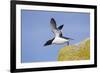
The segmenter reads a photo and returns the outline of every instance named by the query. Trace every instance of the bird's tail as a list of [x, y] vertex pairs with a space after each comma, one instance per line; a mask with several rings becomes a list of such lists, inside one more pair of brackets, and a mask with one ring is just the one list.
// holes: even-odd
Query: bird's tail
[[75, 39], [69, 38], [70, 40], [74, 40]]
[[75, 40], [74, 39], [67, 37], [62, 36], [63, 38], [71, 40]]

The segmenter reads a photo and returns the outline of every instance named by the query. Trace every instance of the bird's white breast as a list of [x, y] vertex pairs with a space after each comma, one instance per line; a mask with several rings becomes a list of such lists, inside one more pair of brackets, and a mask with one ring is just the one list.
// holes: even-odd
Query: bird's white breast
[[69, 41], [69, 40], [59, 37], [55, 37], [55, 38], [52, 43], [55, 44], [62, 44], [68, 41]]

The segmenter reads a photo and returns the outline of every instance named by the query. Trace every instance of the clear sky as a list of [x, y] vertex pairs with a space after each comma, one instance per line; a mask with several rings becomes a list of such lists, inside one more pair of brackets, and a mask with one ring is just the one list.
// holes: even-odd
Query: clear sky
[[52, 39], [54, 36], [52, 32], [51, 33], [50, 21], [52, 17], [56, 20], [57, 26], [59, 26], [63, 24], [64, 24], [64, 26], [62, 30], [62, 32], [65, 37], [69, 37], [75, 40], [70, 41], [70, 44], [73, 44], [78, 43], [83, 40], [89, 37], [90, 37], [90, 14], [88, 13], [84, 13], [68, 12], [58, 12], [42, 11], [26, 10], [22, 10], [21, 13], [21, 20], [22, 32], [21, 30], [22, 38], [22, 43], [21, 47], [22, 45], [21, 52], [22, 50], [21, 55], [22, 63], [29, 62], [38, 62], [53, 61], [57, 61], [58, 53], [59, 53], [59, 49], [63, 48], [66, 44], [62, 45], [52, 45], [44, 47], [43, 45], [50, 39]]

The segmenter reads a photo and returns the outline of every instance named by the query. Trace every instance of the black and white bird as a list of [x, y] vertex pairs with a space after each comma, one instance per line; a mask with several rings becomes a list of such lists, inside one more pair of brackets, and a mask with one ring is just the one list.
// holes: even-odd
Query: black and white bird
[[73, 40], [73, 39], [66, 37], [63, 36], [61, 30], [62, 29], [64, 25], [62, 25], [57, 28], [57, 26], [56, 22], [54, 18], [51, 18], [50, 24], [51, 26], [52, 32], [53, 32], [55, 37], [52, 39], [47, 41], [44, 45], [45, 46], [53, 44], [62, 44], [67, 43], [67, 45], [69, 45], [69, 41], [72, 40]]

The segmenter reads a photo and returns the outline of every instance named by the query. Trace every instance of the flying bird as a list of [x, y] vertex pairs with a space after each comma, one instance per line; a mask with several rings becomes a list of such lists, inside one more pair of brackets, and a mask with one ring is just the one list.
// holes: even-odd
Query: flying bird
[[58, 28], [56, 22], [54, 18], [51, 18], [50, 24], [51, 26], [52, 31], [54, 34], [54, 38], [51, 39], [47, 41], [44, 45], [45, 46], [47, 46], [53, 44], [62, 44], [67, 43], [67, 45], [69, 45], [69, 41], [72, 40], [73, 40], [73, 39], [66, 37], [63, 36], [61, 30], [62, 29], [64, 25], [60, 25]]

